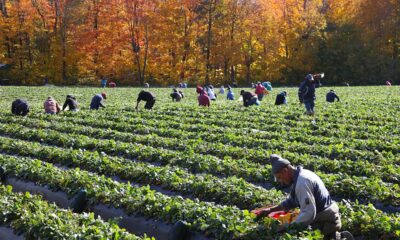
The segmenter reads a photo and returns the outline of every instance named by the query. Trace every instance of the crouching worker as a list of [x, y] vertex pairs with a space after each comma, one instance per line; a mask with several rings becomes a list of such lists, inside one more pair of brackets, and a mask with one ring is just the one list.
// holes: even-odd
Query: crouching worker
[[303, 167], [294, 167], [288, 160], [281, 157], [278, 155], [274, 154], [270, 156], [270, 160], [272, 167], [272, 172], [276, 180], [281, 184], [291, 186], [291, 190], [288, 198], [276, 206], [251, 211], [259, 216], [267, 216], [269, 213], [277, 211], [288, 211], [298, 207], [301, 209], [297, 219], [293, 222], [303, 227], [307, 227], [309, 224], [313, 228], [319, 229], [324, 235], [326, 239], [340, 239], [344, 238], [348, 239], [354, 239], [349, 232], [338, 232], [341, 228], [341, 222], [338, 205], [332, 199], [322, 180], [314, 172], [301, 168]]
[[241, 89], [240, 95], [241, 95], [243, 99], [243, 103], [245, 107], [247, 107], [253, 105], [260, 105], [257, 95], [251, 92], [246, 91], [242, 90]]
[[146, 109], [152, 109], [155, 103], [156, 99], [155, 95], [152, 93], [151, 92], [142, 90], [139, 94], [137, 100], [137, 104], [135, 108], [137, 110], [138, 110], [138, 106], [140, 101], [145, 101], [146, 103], [144, 107]]
[[330, 90], [327, 94], [326, 97], [326, 101], [332, 103], [335, 101], [336, 98], [338, 100], [336, 101], [340, 101], [339, 97], [337, 95], [334, 90]]
[[61, 110], [61, 108], [57, 101], [52, 97], [50, 95], [44, 103], [44, 107], [45, 113], [50, 114], [58, 114]]
[[63, 106], [62, 111], [63, 111], [68, 107], [70, 111], [72, 111], [77, 112], [78, 110], [78, 104], [76, 98], [72, 95], [67, 95], [65, 102]]
[[105, 105], [103, 103], [103, 99], [106, 99], [107, 97], [105, 92], [103, 92], [103, 93], [95, 95], [92, 99], [91, 101], [90, 108], [92, 110], [97, 110], [101, 107], [105, 108]]
[[206, 91], [202, 91], [199, 97], [198, 96], [198, 100], [199, 106], [210, 107], [210, 100]]
[[178, 91], [175, 87], [173, 90], [173, 94], [172, 92], [170, 95], [172, 99], [172, 101], [176, 101], [177, 102], [181, 101], [182, 98], [184, 98], [184, 95], [182, 91]]
[[16, 115], [25, 116], [29, 113], [30, 110], [27, 101], [19, 99], [16, 99], [16, 100], [12, 102], [12, 106], [11, 110], [12, 114]]
[[286, 91], [283, 91], [276, 96], [275, 105], [280, 105], [287, 104], [287, 99], [286, 101], [287, 93]]

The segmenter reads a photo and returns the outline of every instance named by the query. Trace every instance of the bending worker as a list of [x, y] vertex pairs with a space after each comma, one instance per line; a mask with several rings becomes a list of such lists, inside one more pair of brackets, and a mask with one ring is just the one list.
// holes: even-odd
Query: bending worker
[[146, 103], [144, 107], [146, 109], [151, 110], [153, 107], [156, 101], [156, 95], [151, 92], [142, 90], [138, 95], [137, 102], [135, 109], [138, 110], [138, 108], [140, 101], [145, 101]]
[[16, 100], [12, 102], [12, 106], [11, 110], [12, 114], [16, 115], [25, 116], [29, 113], [30, 109], [29, 110], [29, 106], [26, 100], [18, 99], [16, 99]]
[[341, 229], [341, 222], [338, 205], [332, 199], [322, 180], [313, 172], [302, 168], [302, 167], [293, 167], [288, 160], [281, 157], [278, 155], [274, 154], [270, 156], [272, 168], [272, 173], [278, 182], [284, 185], [289, 185], [292, 187], [289, 195], [286, 200], [275, 206], [252, 211], [259, 216], [265, 216], [272, 212], [279, 211], [288, 211], [297, 207], [300, 207], [300, 212], [294, 223], [300, 224], [303, 227], [311, 226], [318, 229], [324, 234], [326, 239], [335, 239], [340, 238], [353, 239], [350, 233], [346, 231], [341, 233], [337, 232]]
[[330, 90], [327, 94], [326, 96], [326, 100], [327, 102], [331, 102], [331, 103], [335, 101], [336, 98], [338, 102], [339, 101], [340, 101], [339, 97], [337, 95], [334, 90]]

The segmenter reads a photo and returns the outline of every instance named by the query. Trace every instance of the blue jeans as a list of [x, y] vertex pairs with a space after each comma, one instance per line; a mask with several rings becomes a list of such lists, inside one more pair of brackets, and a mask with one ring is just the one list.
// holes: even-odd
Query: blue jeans
[[257, 97], [258, 95], [258, 100], [261, 101], [262, 101], [262, 100], [264, 96], [264, 94], [258, 94]]
[[314, 108], [315, 104], [314, 105], [314, 100], [306, 100], [308, 101], [304, 101], [304, 106], [305, 104], [306, 111], [310, 112], [314, 112]]

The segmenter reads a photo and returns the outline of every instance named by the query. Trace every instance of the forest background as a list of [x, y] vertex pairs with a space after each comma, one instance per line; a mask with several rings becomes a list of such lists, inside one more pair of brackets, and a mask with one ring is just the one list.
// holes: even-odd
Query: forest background
[[0, 78], [6, 78], [10, 84], [42, 85], [46, 78], [48, 83], [60, 85], [84, 85], [99, 84], [99, 79], [105, 78], [120, 85], [141, 85], [146, 82], [163, 86], [181, 83], [244, 84], [260, 81], [270, 81], [275, 84], [297, 85], [308, 72], [324, 72], [330, 85], [342, 85], [346, 82], [352, 85], [368, 85], [383, 84], [387, 80], [400, 84], [400, 0], [206, 0], [0, 0], [0, 61], [1, 65]]

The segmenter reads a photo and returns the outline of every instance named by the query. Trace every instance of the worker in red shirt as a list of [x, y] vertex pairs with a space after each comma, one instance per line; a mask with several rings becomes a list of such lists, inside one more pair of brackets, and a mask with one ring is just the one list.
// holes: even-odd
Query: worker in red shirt
[[266, 88], [260, 83], [262, 82], [258, 82], [255, 89], [255, 94], [257, 94], [258, 100], [261, 101], [263, 100], [261, 99], [263, 99]]
[[210, 105], [210, 100], [206, 92], [207, 91], [202, 91], [199, 97], [198, 98], [199, 106], [205, 106], [209, 107]]

